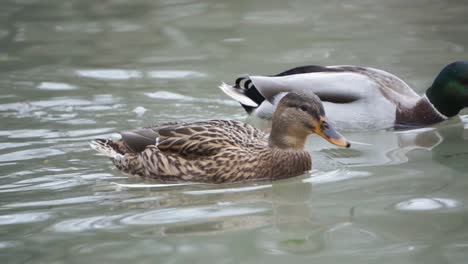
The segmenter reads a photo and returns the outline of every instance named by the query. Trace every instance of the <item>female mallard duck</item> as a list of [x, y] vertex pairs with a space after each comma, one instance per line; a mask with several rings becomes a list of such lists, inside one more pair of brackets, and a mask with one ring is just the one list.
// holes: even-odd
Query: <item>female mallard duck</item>
[[235, 86], [230, 86], [223, 83], [220, 87], [223, 91], [234, 99], [240, 102], [247, 112], [256, 116], [269, 119], [278, 102], [285, 92], [315, 93], [320, 97], [331, 123], [340, 128], [392, 128], [430, 125], [445, 120], [458, 114], [463, 108], [468, 106], [468, 61], [450, 63], [442, 70], [423, 96], [419, 96], [403, 81], [393, 74], [373, 68], [350, 66], [307, 66], [294, 68], [271, 77], [267, 76], [249, 76], [237, 78]]
[[111, 158], [114, 164], [123, 172], [144, 177], [157, 179], [164, 182], [179, 181], [187, 181], [213, 183], [220, 183], [259, 180], [273, 180], [300, 175], [311, 168], [311, 156], [304, 148], [306, 137], [312, 133], [316, 133], [337, 146], [349, 147], [349, 143], [327, 123], [324, 110], [320, 100], [317, 96], [312, 94], [301, 96], [294, 93], [289, 93], [281, 99], [273, 116], [271, 133], [268, 137], [261, 131], [252, 126], [239, 121], [214, 120], [189, 123], [172, 123], [144, 129], [121, 133], [122, 138], [116, 141], [97, 139], [91, 143], [92, 148]]

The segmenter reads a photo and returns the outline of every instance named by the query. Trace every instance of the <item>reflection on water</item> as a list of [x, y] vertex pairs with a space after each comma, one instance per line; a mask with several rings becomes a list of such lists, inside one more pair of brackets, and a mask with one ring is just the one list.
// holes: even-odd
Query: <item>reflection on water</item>
[[351, 137], [352, 140], [366, 144], [353, 144], [353, 147], [349, 154], [345, 154], [333, 152], [335, 150], [326, 150], [337, 160], [348, 165], [366, 166], [370, 165], [389, 164], [395, 164], [409, 162], [408, 154], [412, 152], [419, 152], [421, 156], [424, 153], [431, 155], [431, 150], [442, 142], [443, 138], [436, 128], [423, 128], [405, 131], [385, 132], [362, 132]]
[[453, 208], [459, 206], [459, 202], [450, 199], [436, 198], [426, 199], [428, 198], [415, 198], [417, 199], [413, 199], [406, 201], [398, 203], [395, 207], [399, 210], [405, 210], [403, 211], [414, 210], [418, 211], [423, 210], [432, 210], [444, 208]]
[[120, 174], [107, 159], [96, 155], [87, 144], [96, 137], [110, 137], [118, 131], [165, 121], [191, 121], [215, 118], [242, 119], [261, 127], [266, 125], [246, 118], [243, 109], [216, 89], [221, 81], [232, 82], [237, 75], [248, 72], [267, 73], [307, 64], [356, 64], [383, 68], [400, 76], [421, 93], [429, 86], [435, 75], [448, 62], [467, 58], [467, 4], [462, 1], [371, 1], [367, 0], [337, 1], [247, 1], [225, 2], [200, 0], [174, 1], [12, 1], [3, 2], [0, 14], [0, 88], [0, 253], [3, 263], [155, 263], [219, 262], [224, 263], [311, 263], [369, 263], [374, 261], [393, 263], [465, 263], [468, 247], [467, 202], [468, 116], [466, 110], [457, 118], [428, 128], [403, 131], [344, 131], [345, 136], [354, 142], [351, 149], [337, 148], [312, 135], [306, 146], [313, 156], [313, 170], [302, 176], [282, 181], [217, 186], [202, 184], [167, 185]]

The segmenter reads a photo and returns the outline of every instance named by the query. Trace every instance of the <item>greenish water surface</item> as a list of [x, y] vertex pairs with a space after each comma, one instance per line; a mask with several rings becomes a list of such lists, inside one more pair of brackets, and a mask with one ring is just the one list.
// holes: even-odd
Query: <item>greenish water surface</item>
[[243, 110], [216, 88], [221, 81], [231, 82], [242, 73], [271, 74], [299, 65], [316, 64], [323, 65], [352, 64], [376, 67], [395, 73], [422, 94], [443, 66], [455, 60], [468, 60], [468, 2], [427, 0], [269, 1], [157, 0], [113, 1], [4, 0], [0, 7], [0, 263], [366, 263], [468, 263], [468, 110], [449, 121], [427, 128], [405, 131], [343, 131], [346, 138], [365, 144], [354, 144], [351, 149], [339, 149], [316, 136], [310, 138], [306, 147], [313, 155], [314, 170], [306, 175], [282, 181], [217, 186], [196, 184], [166, 185], [125, 176], [114, 169], [109, 160], [96, 154], [87, 146], [90, 140], [124, 130], [164, 121], [191, 121], [217, 118], [246, 120]]

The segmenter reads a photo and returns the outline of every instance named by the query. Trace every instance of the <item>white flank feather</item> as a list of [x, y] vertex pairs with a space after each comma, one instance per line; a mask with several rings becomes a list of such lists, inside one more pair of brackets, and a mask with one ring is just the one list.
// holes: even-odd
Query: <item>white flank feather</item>
[[222, 91], [233, 99], [244, 105], [250, 106], [253, 107], [258, 107], [258, 104], [242, 93], [237, 89], [223, 82], [219, 87]]

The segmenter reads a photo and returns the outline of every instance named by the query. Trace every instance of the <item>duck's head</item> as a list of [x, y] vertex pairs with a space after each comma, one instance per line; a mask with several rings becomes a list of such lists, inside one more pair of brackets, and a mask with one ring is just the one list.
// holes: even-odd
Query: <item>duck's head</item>
[[307, 135], [314, 133], [324, 138], [331, 143], [343, 147], [349, 147], [350, 145], [347, 140], [332, 127], [327, 120], [321, 100], [314, 94], [303, 95], [305, 94], [287, 93], [280, 101], [273, 115], [272, 124], [272, 128], [269, 142], [270, 146], [285, 149], [303, 149]]
[[468, 107], [468, 61], [457, 61], [459, 62], [454, 62], [446, 66], [439, 74], [426, 92], [426, 95], [430, 102], [436, 107], [439, 112], [448, 117], [452, 117], [458, 114], [463, 108]]

